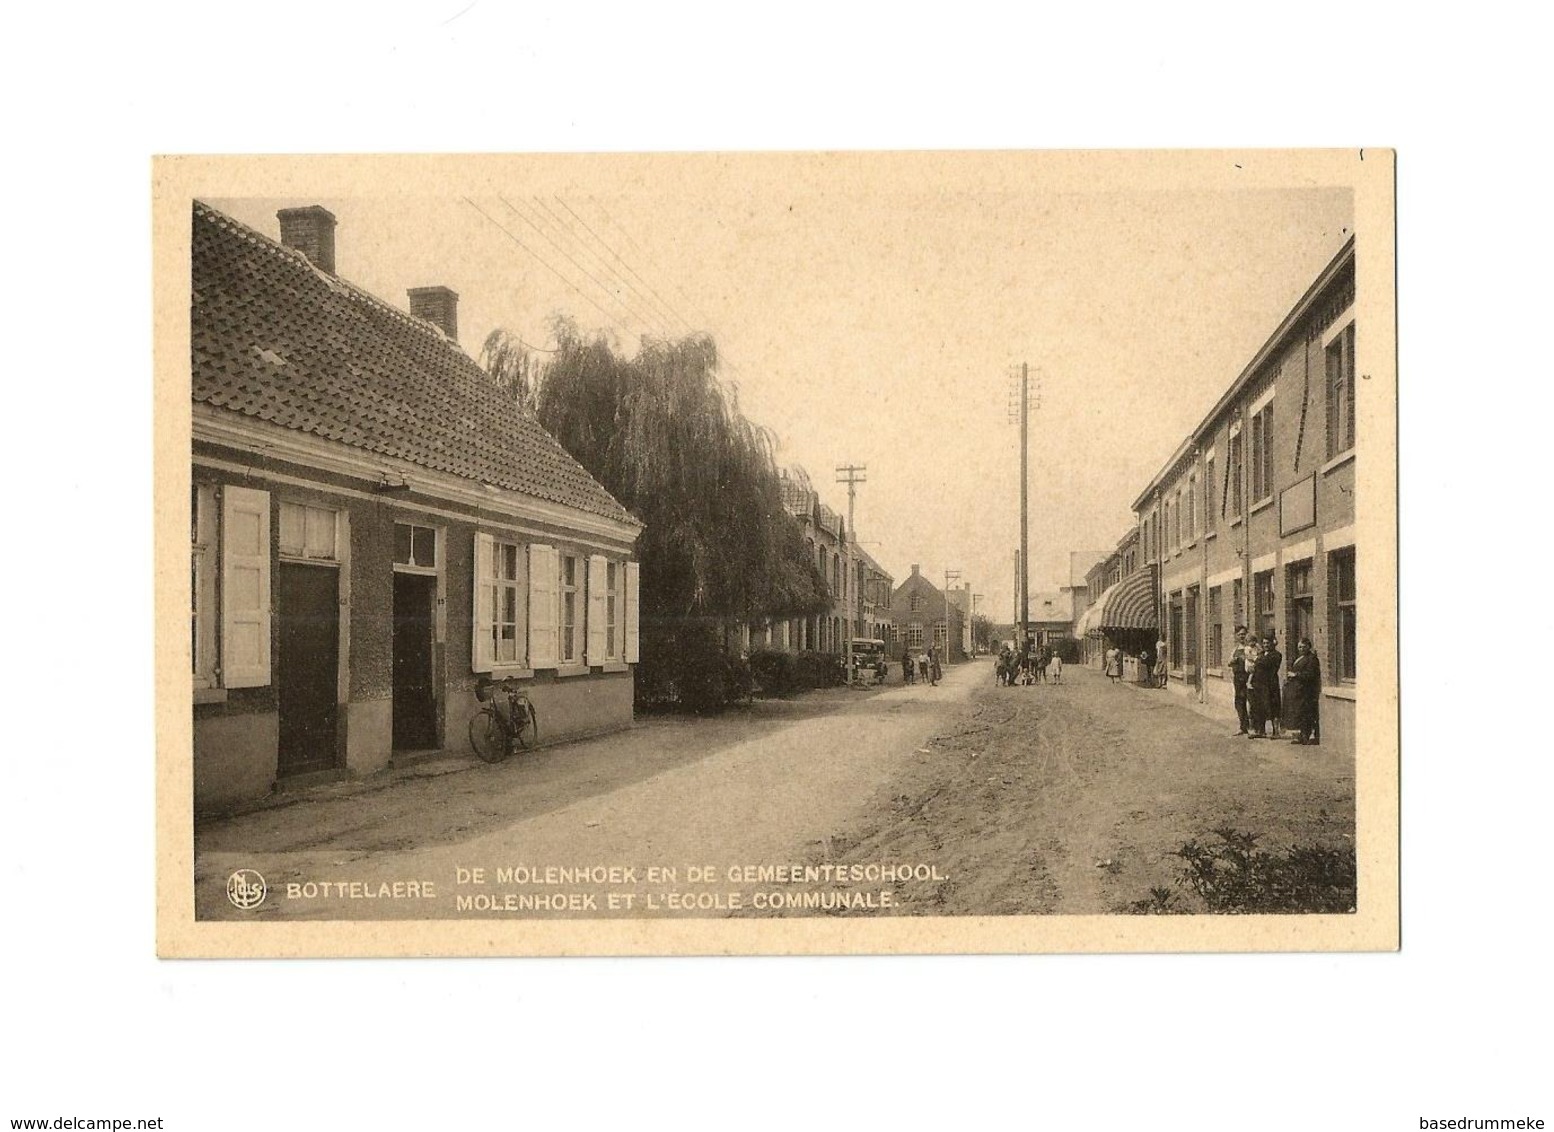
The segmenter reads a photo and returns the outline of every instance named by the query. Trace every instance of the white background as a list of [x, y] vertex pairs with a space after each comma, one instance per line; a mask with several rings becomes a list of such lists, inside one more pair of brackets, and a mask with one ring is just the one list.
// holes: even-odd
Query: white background
[[[1421, 1117], [1554, 1115], [1547, 1080], [1548, 701], [1554, 633], [1546, 591], [1549, 239], [1544, 38], [1508, 4], [1396, 17], [1349, 4], [1069, 6], [1068, 14], [971, 3], [946, 7], [550, 5], [538, 10], [444, 0], [371, 5], [343, 16], [320, 4], [26, 7], [7, 23], [5, 213], [6, 706], [0, 905], [5, 910], [0, 1117], [164, 1116], [167, 1129], [543, 1127], [670, 1121], [688, 1126], [842, 1125], [1412, 1129]], [[1400, 955], [217, 963], [153, 959], [149, 166], [151, 152], [1227, 146], [1363, 145], [1399, 148], [1404, 747], [1404, 947]]]

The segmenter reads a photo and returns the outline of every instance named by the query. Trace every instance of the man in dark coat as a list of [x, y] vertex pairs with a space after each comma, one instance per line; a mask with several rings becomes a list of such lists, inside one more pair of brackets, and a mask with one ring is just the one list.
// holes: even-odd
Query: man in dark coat
[[1247, 686], [1249, 671], [1247, 660], [1248, 654], [1246, 626], [1237, 626], [1235, 630], [1235, 645], [1231, 653], [1229, 666], [1232, 674], [1234, 689], [1234, 701], [1239, 723], [1238, 735], [1249, 734], [1248, 688]]

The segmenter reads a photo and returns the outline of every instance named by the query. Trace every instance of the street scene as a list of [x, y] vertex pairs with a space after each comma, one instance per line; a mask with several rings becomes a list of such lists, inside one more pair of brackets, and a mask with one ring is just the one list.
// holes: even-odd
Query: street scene
[[[1001, 688], [993, 684], [987, 660], [955, 668], [940, 688], [894, 686], [859, 695], [839, 690], [792, 702], [776, 701], [711, 720], [656, 719], [624, 734], [533, 753], [493, 767], [460, 759], [424, 764], [383, 781], [286, 797], [198, 833], [200, 912], [213, 917], [236, 916], [226, 898], [226, 878], [236, 868], [256, 868], [273, 888], [306, 887], [309, 897], [268, 902], [253, 913], [260, 918], [349, 919], [383, 886], [420, 881], [437, 887], [432, 900], [384, 900], [373, 909], [387, 918], [462, 916], [458, 900], [519, 914], [518, 896], [556, 902], [556, 916], [609, 915], [608, 896], [677, 915], [803, 914], [802, 896], [893, 893], [889, 913], [909, 915], [1100, 914], [1156, 910], [1205, 911], [1204, 899], [1182, 880], [1182, 846], [1221, 828], [1255, 835], [1268, 846], [1318, 842], [1352, 850], [1354, 781], [1350, 759], [1332, 752], [1307, 753], [1279, 743], [1247, 749], [1217, 722], [1145, 690], [1120, 687], [1087, 670], [1058, 686]], [[822, 884], [761, 879], [759, 864], [787, 867], [895, 867], [908, 874], [898, 881], [834, 879]], [[597, 869], [605, 861], [616, 877], [546, 878], [546, 868]], [[691, 880], [686, 864], [710, 868], [711, 878]], [[831, 903], [829, 914], [879, 914]], [[504, 869], [523, 879], [498, 881]]]
[[1066, 916], [1350, 915], [1362, 909], [1356, 799], [1367, 735], [1358, 677], [1377, 591], [1363, 564], [1359, 440], [1391, 407], [1369, 399], [1362, 322], [1367, 284], [1354, 188], [1340, 176], [1292, 180], [1293, 158], [1241, 188], [1205, 154], [1181, 184], [1085, 189], [1102, 158], [803, 156], [707, 159], [567, 159], [471, 192], [434, 198], [274, 196], [249, 185], [188, 200], [192, 438], [188, 650], [193, 732], [186, 757], [195, 921], [488, 921]]

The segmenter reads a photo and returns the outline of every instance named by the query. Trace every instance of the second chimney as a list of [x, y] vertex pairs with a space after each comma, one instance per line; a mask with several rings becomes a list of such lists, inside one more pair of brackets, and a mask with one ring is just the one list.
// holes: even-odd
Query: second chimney
[[457, 293], [442, 285], [407, 289], [411, 315], [428, 320], [438, 326], [451, 341], [458, 342], [457, 323]]
[[335, 274], [335, 216], [320, 205], [278, 210], [281, 244], [303, 252], [316, 267], [330, 274]]

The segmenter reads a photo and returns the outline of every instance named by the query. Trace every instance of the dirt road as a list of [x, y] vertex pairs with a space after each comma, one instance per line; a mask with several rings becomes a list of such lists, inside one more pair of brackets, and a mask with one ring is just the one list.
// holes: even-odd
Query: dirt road
[[[1352, 762], [1325, 748], [1231, 737], [1229, 727], [1188, 710], [1167, 693], [1116, 686], [1088, 670], [1069, 668], [1062, 686], [997, 688], [985, 662], [952, 669], [944, 684], [858, 693], [840, 689], [713, 720], [651, 720], [617, 737], [538, 751], [493, 768], [464, 761], [435, 763], [385, 789], [313, 792], [305, 801], [207, 825], [196, 836], [196, 908], [202, 919], [577, 918], [657, 916], [1102, 914], [1129, 911], [1169, 890], [1169, 911], [1204, 911], [1182, 882], [1181, 846], [1223, 828], [1256, 834], [1259, 846], [1320, 845], [1351, 852], [1355, 830]], [[257, 907], [239, 910], [228, 898], [227, 881], [237, 869], [262, 873], [269, 892]]]
[[1070, 666], [1059, 686], [999, 688], [989, 682], [975, 691], [962, 718], [929, 746], [930, 754], [908, 759], [855, 823], [840, 831], [831, 848], [840, 863], [896, 857], [933, 860], [950, 879], [930, 892], [906, 893], [897, 911], [921, 914], [1098, 914], [1144, 910], [1133, 905], [1168, 900], [1169, 910], [1192, 913], [1206, 909], [1182, 878], [1184, 861], [1176, 852], [1189, 842], [1217, 844], [1216, 828], [1256, 835], [1258, 848], [1279, 852], [1293, 845], [1326, 847], [1346, 857], [1354, 850], [1354, 771], [1351, 759], [1327, 748], [1234, 736], [1232, 727], [1201, 716], [1166, 692], [1112, 684], [1097, 673]]
[[[771, 866], [829, 852], [829, 840], [948, 721], [963, 712], [986, 667], [962, 665], [939, 686], [897, 686], [866, 693], [837, 689], [790, 702], [765, 702], [717, 720], [651, 719], [626, 734], [524, 754], [496, 767], [458, 761], [428, 765], [424, 774], [379, 790], [323, 790], [296, 804], [206, 824], [196, 835], [196, 907], [199, 918], [324, 919], [437, 918], [472, 915], [725, 914], [745, 910], [730, 906], [730, 891], [752, 896], [751, 883], [729, 881], [730, 870]], [[269, 891], [261, 905], [242, 911], [227, 900], [227, 879], [239, 868], [262, 874]], [[611, 893], [630, 906], [608, 907]], [[523, 879], [497, 880], [505, 868]]]

